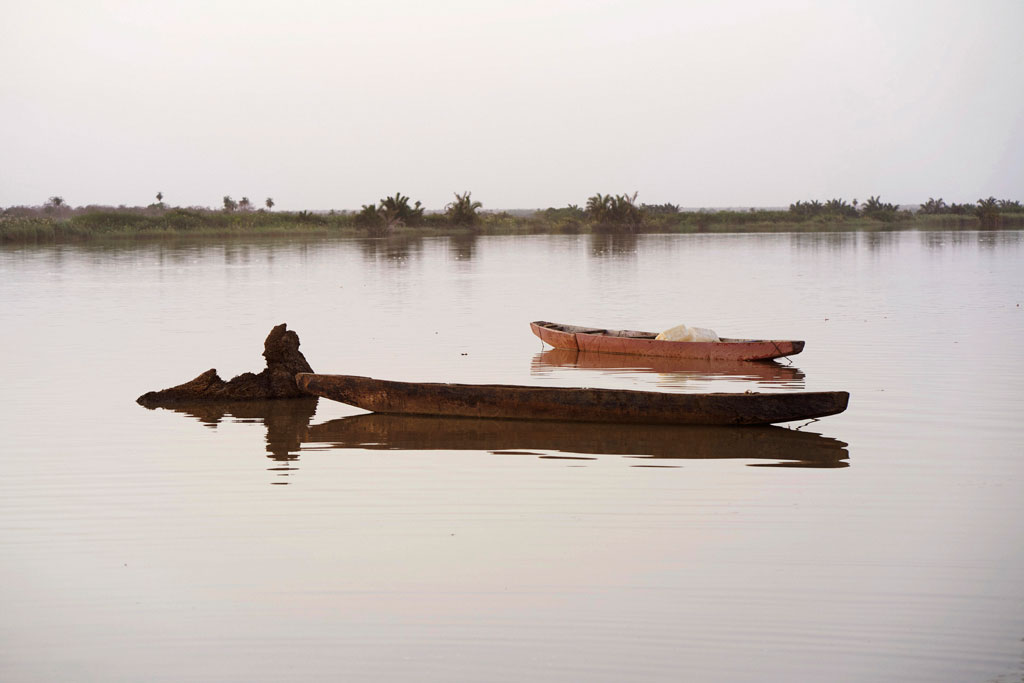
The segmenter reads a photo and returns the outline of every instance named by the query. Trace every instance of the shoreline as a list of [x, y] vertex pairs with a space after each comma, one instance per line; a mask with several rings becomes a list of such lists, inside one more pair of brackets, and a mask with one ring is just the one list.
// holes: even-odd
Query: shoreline
[[356, 224], [350, 214], [297, 217], [293, 214], [256, 212], [250, 214], [190, 213], [187, 223], [171, 211], [156, 215], [124, 212], [83, 213], [67, 217], [0, 217], [0, 245], [33, 245], [165, 240], [187, 238], [232, 240], [257, 237], [278, 238], [286, 237], [393, 238], [488, 236], [493, 235], [595, 234], [620, 235], [663, 234], [793, 233], [1012, 230], [1024, 229], [1024, 214], [1007, 214], [994, 221], [986, 221], [974, 216], [908, 214], [890, 221], [864, 217], [850, 218], [818, 217], [796, 220], [782, 212], [738, 212], [692, 213], [650, 217], [638, 226], [601, 224], [587, 221], [550, 219], [540, 213], [524, 217], [503, 213], [482, 215], [474, 226], [455, 225], [430, 217], [423, 226], [397, 225], [386, 231], [375, 231]]

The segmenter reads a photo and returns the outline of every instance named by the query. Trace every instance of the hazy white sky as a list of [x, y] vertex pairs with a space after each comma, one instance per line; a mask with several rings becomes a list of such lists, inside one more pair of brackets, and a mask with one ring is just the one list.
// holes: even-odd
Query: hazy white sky
[[469, 190], [487, 208], [533, 208], [584, 202], [590, 194], [640, 191], [639, 201], [690, 206], [785, 205], [798, 199], [861, 198], [880, 193], [887, 202], [914, 203], [932, 196], [962, 202], [989, 195], [1024, 200], [1024, 2], [1020, 0], [961, 2], [820, 2], [599, 0], [241, 1], [0, 0], [0, 205], [39, 204], [56, 193], [72, 204], [149, 204], [159, 189], [173, 205], [219, 206], [224, 194], [259, 202], [271, 195], [280, 208], [356, 208], [398, 190], [439, 209], [458, 191]]

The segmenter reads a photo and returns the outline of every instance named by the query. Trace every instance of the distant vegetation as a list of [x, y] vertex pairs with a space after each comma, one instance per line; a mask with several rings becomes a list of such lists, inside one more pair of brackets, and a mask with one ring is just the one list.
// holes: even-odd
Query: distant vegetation
[[954, 204], [947, 205], [942, 198], [937, 199], [931, 198], [919, 208], [918, 213], [928, 215], [953, 215], [957, 216], [972, 215], [989, 224], [1001, 223], [1006, 217], [1024, 215], [1024, 206], [1020, 201], [1008, 200], [999, 200], [991, 196], [985, 199], [979, 199], [976, 204]]
[[416, 201], [414, 205], [409, 205], [409, 198], [396, 191], [395, 195], [381, 199], [378, 204], [363, 205], [361, 211], [355, 215], [354, 223], [367, 229], [368, 233], [374, 236], [381, 236], [389, 234], [399, 227], [404, 226], [416, 227], [422, 224], [424, 211], [420, 201]]
[[636, 232], [640, 230], [645, 218], [645, 211], [635, 204], [638, 192], [632, 194], [606, 195], [598, 193], [588, 198], [585, 211], [585, 216], [600, 229], [613, 231], [622, 230], [628, 232]]
[[275, 201], [268, 196], [258, 210], [246, 195], [237, 201], [225, 194], [221, 208], [193, 207], [170, 207], [164, 203], [164, 193], [156, 192], [156, 202], [143, 207], [70, 206], [61, 195], [51, 196], [40, 206], [13, 206], [0, 211], [0, 243], [37, 243], [180, 235], [226, 236], [308, 234], [381, 237], [396, 234], [434, 235], [568, 233], [600, 232], [632, 234], [646, 232], [795, 232], [908, 229], [981, 229], [1024, 228], [1024, 205], [1019, 201], [991, 197], [965, 204], [948, 204], [942, 199], [931, 198], [914, 211], [883, 201], [878, 195], [861, 202], [856, 199], [800, 200], [783, 209], [713, 210], [682, 210], [679, 205], [637, 203], [638, 193], [593, 194], [582, 208], [575, 204], [527, 213], [489, 212], [467, 192], [457, 193], [442, 211], [428, 212], [419, 200], [410, 204], [410, 197], [399, 192], [363, 206], [359, 211], [274, 211]]
[[480, 221], [478, 210], [482, 208], [482, 203], [478, 201], [471, 201], [471, 192], [467, 191], [460, 195], [455, 192], [455, 201], [448, 204], [445, 208], [445, 215], [452, 225], [469, 227], [476, 226]]

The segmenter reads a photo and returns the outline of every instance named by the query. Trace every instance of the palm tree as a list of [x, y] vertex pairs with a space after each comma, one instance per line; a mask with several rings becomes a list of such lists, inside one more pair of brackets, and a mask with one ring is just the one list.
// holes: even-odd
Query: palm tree
[[251, 208], [251, 202], [248, 197], [244, 196], [238, 202], [239, 208], [243, 211], [249, 211]]
[[824, 206], [824, 210], [828, 213], [838, 216], [856, 217], [857, 213], [855, 208], [849, 204], [842, 198], [834, 198], [825, 202]]
[[869, 196], [869, 199], [863, 203], [861, 211], [864, 216], [873, 219], [888, 222], [892, 222], [897, 219], [899, 207], [895, 204], [884, 202], [880, 199], [880, 196]]
[[938, 214], [947, 213], [949, 208], [942, 198], [937, 199], [933, 198], [929, 198], [928, 201], [920, 206], [918, 212], [924, 214]]
[[265, 204], [268, 210], [272, 210], [272, 209], [275, 204], [274, 200], [269, 197], [265, 199]]
[[586, 206], [586, 214], [595, 222], [600, 224], [624, 226], [634, 231], [643, 220], [643, 211], [635, 204], [638, 192], [632, 194], [608, 195], [597, 194], [588, 198]]
[[997, 221], [999, 217], [999, 203], [993, 195], [989, 197], [978, 200], [975, 210], [975, 214], [984, 222], [990, 222]]
[[612, 199], [611, 195], [604, 195], [598, 193], [588, 198], [585, 210], [586, 214], [598, 222], [603, 222], [609, 210], [609, 206]]
[[424, 211], [421, 201], [416, 201], [414, 205], [409, 205], [409, 197], [396, 192], [394, 196], [387, 197], [380, 200], [380, 208], [393, 211], [396, 218], [401, 224], [413, 226], [417, 225], [421, 222]]
[[238, 203], [232, 199], [230, 195], [225, 195], [223, 199], [224, 210], [230, 212], [235, 211], [238, 207]]
[[471, 200], [471, 192], [467, 191], [463, 194], [454, 193], [457, 200], [445, 206], [446, 212], [451, 223], [458, 225], [466, 225], [471, 226], [477, 224], [479, 217], [476, 211], [483, 207], [481, 202]]
[[866, 212], [874, 212], [882, 210], [884, 206], [880, 199], [880, 196], [869, 196], [869, 198], [863, 205], [863, 210]]
[[162, 191], [158, 191], [156, 195], [156, 199], [158, 200], [158, 203], [162, 203], [163, 196]]

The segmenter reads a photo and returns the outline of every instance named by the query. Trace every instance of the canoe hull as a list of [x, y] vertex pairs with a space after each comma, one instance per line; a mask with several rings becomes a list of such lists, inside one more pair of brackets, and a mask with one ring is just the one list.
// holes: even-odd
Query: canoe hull
[[799, 354], [803, 349], [806, 342], [794, 340], [767, 340], [723, 339], [718, 342], [684, 342], [657, 340], [654, 333], [629, 330], [610, 330], [536, 321], [531, 323], [531, 330], [544, 342], [556, 348], [576, 350], [597, 353], [606, 353], [699, 360], [723, 360], [744, 361], [767, 360]]
[[357, 376], [301, 373], [296, 376], [297, 385], [306, 392], [375, 412], [397, 414], [617, 423], [703, 425], [761, 425], [817, 418], [839, 413], [846, 409], [849, 397], [847, 392], [726, 393], [694, 394], [582, 388], [416, 383], [389, 381]]

